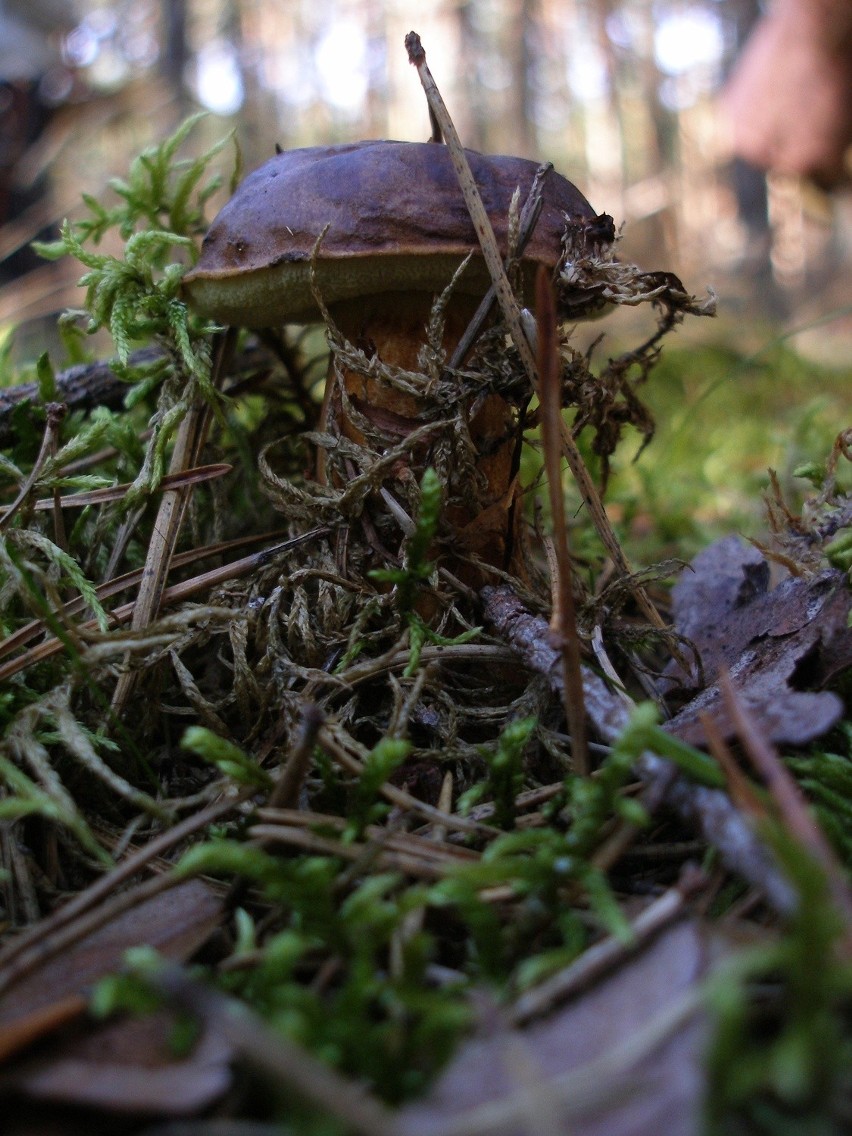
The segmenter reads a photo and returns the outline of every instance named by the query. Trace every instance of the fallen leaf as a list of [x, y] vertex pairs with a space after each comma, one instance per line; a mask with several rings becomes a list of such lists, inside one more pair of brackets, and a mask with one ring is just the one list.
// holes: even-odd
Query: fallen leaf
[[175, 1024], [173, 1015], [164, 1011], [139, 1017], [123, 1018], [91, 1030], [78, 1030], [73, 1036], [57, 1040], [49, 1052], [24, 1063], [6, 1085], [15, 1095], [44, 1103], [67, 1104], [113, 1113], [172, 1117], [193, 1115], [208, 1107], [227, 1090], [231, 1082], [231, 1047], [213, 1031], [205, 1030], [187, 1057], [176, 1059], [170, 1044]]
[[708, 1027], [696, 991], [714, 956], [706, 928], [695, 920], [681, 922], [660, 935], [645, 949], [565, 1007], [544, 1020], [521, 1030], [495, 1025], [464, 1046], [425, 1099], [402, 1110], [398, 1123], [401, 1136], [530, 1136], [648, 1136], [696, 1136], [702, 1130], [701, 1107], [705, 1085], [702, 1063]]
[[11, 985], [0, 998], [0, 1060], [4, 1060], [39, 1037], [68, 1022], [86, 1009], [86, 990], [98, 979], [120, 967], [125, 950], [145, 944], [154, 947], [168, 958], [187, 959], [204, 943], [221, 919], [222, 902], [212, 890], [200, 881], [189, 880], [142, 901], [56, 955], [51, 955]]
[[731, 739], [736, 732], [723, 704], [717, 679], [721, 670], [727, 670], [739, 696], [773, 744], [803, 745], [827, 732], [843, 716], [843, 701], [833, 692], [818, 689], [825, 681], [852, 663], [852, 631], [847, 627], [852, 599], [845, 574], [832, 569], [814, 577], [788, 577], [769, 590], [770, 568], [759, 552], [736, 537], [727, 537], [702, 551], [672, 590], [675, 628], [693, 642], [701, 657], [705, 686], [696, 693], [697, 681], [684, 682], [682, 673], [671, 666], [663, 683], [670, 699], [691, 697], [666, 724], [667, 729], [692, 745], [704, 742], [704, 730], [698, 716], [710, 714], [724, 739]]
[[[165, 1011], [140, 1018], [124, 1017], [97, 1025], [84, 1017], [87, 990], [94, 981], [119, 968], [126, 950], [139, 945], [153, 946], [168, 958], [184, 960], [196, 952], [222, 919], [222, 901], [203, 881], [191, 880], [146, 898], [58, 953], [52, 954], [9, 986], [0, 1000], [0, 1055], [6, 1062], [0, 1085], [1, 1110], [21, 1123], [14, 1130], [22, 1136], [50, 1134], [57, 1107], [74, 1105], [74, 1115], [86, 1118], [80, 1130], [90, 1133], [112, 1130], [102, 1124], [103, 1114], [174, 1116], [195, 1115], [220, 1097], [231, 1084], [230, 1046], [206, 1030], [186, 1058], [176, 1059], [169, 1045], [175, 1018]], [[57, 1132], [77, 1132], [63, 1121]], [[24, 1055], [36, 1039], [41, 1041], [37, 1049]]]

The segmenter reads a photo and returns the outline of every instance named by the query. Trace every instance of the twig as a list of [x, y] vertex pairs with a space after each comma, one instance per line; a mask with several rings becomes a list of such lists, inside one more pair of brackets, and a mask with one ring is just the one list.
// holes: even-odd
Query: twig
[[[419, 817], [429, 823], [442, 825], [449, 830], [465, 832], [493, 838], [500, 834], [500, 830], [492, 826], [477, 822], [459, 815], [445, 813], [386, 781], [381, 788], [381, 793], [390, 803]], [[336, 735], [336, 731], [340, 729], [329, 722], [321, 729], [318, 740], [321, 747], [347, 772], [356, 776], [361, 776], [363, 772], [363, 763], [346, 749]]]
[[[428, 826], [417, 832], [410, 832], [406, 830], [390, 832], [387, 827], [378, 825], [367, 825], [365, 836], [372, 840], [383, 839], [386, 847], [415, 852], [431, 860], [442, 860], [451, 859], [456, 861], [475, 862], [480, 859], [480, 853], [461, 844], [451, 844], [436, 838], [434, 827]], [[311, 829], [343, 833], [349, 823], [347, 817], [336, 814], [319, 813], [296, 808], [280, 808], [267, 805], [258, 805], [253, 815], [259, 823], [289, 826], [294, 828]]]
[[287, 808], [296, 806], [304, 783], [310, 771], [317, 735], [324, 721], [324, 714], [313, 702], [306, 702], [302, 708], [299, 728], [284, 766], [271, 791], [268, 802], [268, 808]]
[[[34, 511], [46, 511], [55, 509], [82, 508], [98, 505], [120, 500], [126, 495], [132, 483], [128, 482], [70, 494], [38, 499], [32, 506]], [[158, 487], [162, 490], [173, 489], [199, 485], [224, 476], [233, 471], [233, 466], [227, 463], [213, 463], [174, 474], [167, 474], [161, 480]], [[9, 512], [14, 506], [0, 509], [0, 526], [4, 523]]]
[[498, 301], [529, 376], [535, 387], [537, 378], [535, 364], [529, 344], [522, 327], [519, 310], [506, 273], [493, 230], [458, 134], [426, 62], [426, 53], [416, 32], [411, 32], [404, 38], [409, 60], [417, 69], [428, 103], [440, 126], [493, 283]]
[[[57, 373], [55, 379], [57, 401], [65, 403], [69, 410], [91, 410], [99, 406], [120, 409], [131, 387], [115, 370], [113, 361], [96, 360], [91, 362], [75, 365]], [[13, 414], [17, 407], [28, 401], [40, 403], [39, 387], [35, 381], [0, 389], [0, 445], [8, 443], [13, 435]], [[269, 358], [265, 351], [249, 343], [239, 354], [231, 371], [227, 393], [233, 393], [246, 383], [245, 375], [251, 376], [260, 368], [269, 369]], [[143, 347], [131, 353], [127, 362], [128, 368], [137, 368], [160, 362], [167, 364], [170, 357], [160, 347]], [[307, 411], [309, 407], [301, 392], [298, 381], [298, 366], [293, 353], [286, 348], [274, 351], [276, 357], [285, 367], [302, 410]], [[261, 340], [267, 342], [262, 334], [258, 333]]]
[[[429, 645], [421, 649], [419, 657], [422, 663], [448, 661], [473, 660], [484, 665], [494, 662], [509, 661], [511, 657], [505, 647], [472, 642], [447, 646]], [[356, 662], [346, 670], [336, 675], [322, 676], [331, 681], [339, 681], [344, 687], [351, 687], [384, 673], [389, 669], [397, 669], [408, 665], [411, 660], [411, 649], [407, 647], [402, 649], [395, 645], [387, 652], [374, 658]]]
[[[540, 394], [538, 373], [530, 345], [523, 329], [519, 308], [506, 274], [493, 230], [458, 134], [429, 68], [419, 35], [412, 31], [404, 39], [410, 62], [416, 67], [429, 105], [440, 125], [495, 291], [500, 308], [533, 389]], [[563, 421], [561, 429], [562, 448], [581, 496], [588, 509], [596, 530], [620, 575], [629, 580], [633, 572], [620, 545], [571, 432]], [[639, 607], [654, 627], [664, 630], [665, 624], [641, 585], [631, 581], [631, 590]]]
[[[165, 588], [165, 583], [188, 501], [187, 489], [175, 488], [166, 491], [162, 496], [153, 528], [139, 589], [131, 618], [131, 630], [136, 631], [144, 630], [156, 616]], [[205, 443], [211, 417], [210, 407], [197, 398], [184, 417], [177, 431], [169, 472], [176, 474], [198, 464], [199, 455]], [[120, 719], [127, 707], [140, 672], [128, 669], [120, 675], [112, 696], [111, 709], [114, 719]], [[214, 366], [213, 385], [220, 385], [236, 340], [236, 330], [230, 329], [219, 340]]]
[[[56, 397], [71, 409], [92, 409], [97, 406], [104, 405], [114, 408], [120, 407], [129, 388], [127, 383], [116, 374], [111, 363], [102, 361], [79, 364], [56, 374]], [[0, 443], [5, 444], [11, 436], [12, 413], [17, 406], [29, 400], [36, 402], [39, 398], [38, 384], [33, 382], [14, 386], [0, 390]], [[166, 357], [159, 348], [143, 348], [131, 354], [127, 364], [131, 366], [140, 366]]]
[[67, 412], [67, 408], [63, 404], [54, 402], [47, 405], [47, 419], [40, 449], [30, 473], [21, 487], [15, 500], [4, 512], [0, 519], [0, 531], [6, 528], [26, 501], [37, 481], [46, 462], [55, 448], [54, 444], [61, 424]]
[[536, 296], [539, 386], [541, 402], [541, 429], [545, 471], [550, 501], [556, 565], [555, 593], [551, 629], [558, 639], [562, 661], [563, 697], [571, 740], [571, 750], [575, 771], [585, 777], [590, 771], [581, 667], [581, 654], [573, 592], [573, 570], [571, 564], [563, 493], [560, 438], [562, 417], [555, 300], [546, 270], [542, 265], [536, 277]]
[[[526, 248], [534, 232], [543, 205], [542, 186], [544, 179], [553, 168], [552, 163], [542, 163], [536, 172], [520, 216], [518, 237], [515, 249], [510, 251], [507, 269], [512, 260], [517, 260]], [[454, 370], [461, 366], [478, 338], [496, 300], [496, 290], [492, 283], [447, 363], [447, 370]]]
[[[333, 857], [359, 864], [359, 875], [366, 855], [381, 870], [399, 872], [415, 878], [437, 881], [478, 857], [465, 849], [437, 842], [433, 839], [371, 826], [367, 831], [369, 842], [344, 841], [312, 830], [308, 825], [313, 824], [342, 829], [343, 825], [304, 813], [288, 818], [289, 810], [260, 809], [261, 823], [254, 823], [247, 831], [251, 842], [266, 848], [283, 845], [313, 854]], [[285, 819], [291, 819], [297, 823], [286, 823]]]
[[517, 999], [509, 1011], [509, 1022], [514, 1025], [522, 1025], [537, 1017], [550, 1012], [556, 1004], [573, 996], [640, 949], [644, 943], [663, 928], [682, 916], [691, 896], [704, 882], [704, 877], [693, 871], [686, 871], [678, 885], [668, 890], [642, 910], [631, 922], [632, 939], [626, 943], [622, 937], [610, 936], [591, 946], [574, 962], [565, 969], [540, 983]]
[[[447, 813], [452, 811], [454, 788], [454, 777], [451, 770], [447, 770], [444, 776], [438, 799], [437, 806], [440, 811]], [[428, 837], [437, 843], [443, 843], [446, 838], [446, 831], [445, 826], [434, 826]]]

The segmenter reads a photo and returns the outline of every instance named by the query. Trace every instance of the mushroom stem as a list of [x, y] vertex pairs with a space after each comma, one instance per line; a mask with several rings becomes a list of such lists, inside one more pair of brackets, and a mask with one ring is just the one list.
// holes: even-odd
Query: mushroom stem
[[[379, 297], [336, 305], [331, 312], [334, 323], [347, 342], [384, 366], [357, 367], [331, 355], [321, 429], [365, 446], [390, 445], [401, 440], [432, 418], [437, 423], [434, 436], [411, 453], [410, 463], [398, 470], [398, 478], [419, 480], [428, 464], [436, 464], [437, 448], [446, 454], [447, 432], [453, 428], [440, 418], [449, 408], [437, 402], [420, 360], [434, 301], [430, 293], [412, 293], [404, 297]], [[520, 544], [510, 540], [509, 527], [513, 517], [516, 411], [502, 395], [489, 392], [468, 397], [461, 407], [475, 459], [476, 485], [471, 487], [463, 462], [448, 461], [445, 472], [445, 517], [467, 551], [500, 568], [507, 568], [507, 552]], [[451, 355], [467, 329], [476, 305], [474, 297], [455, 297], [445, 310], [442, 343], [445, 358]], [[321, 449], [317, 471], [318, 480], [344, 482], [344, 473], [331, 470], [327, 451]], [[413, 381], [396, 384], [387, 375], [391, 368], [410, 373]], [[416, 379], [423, 378], [418, 391]]]

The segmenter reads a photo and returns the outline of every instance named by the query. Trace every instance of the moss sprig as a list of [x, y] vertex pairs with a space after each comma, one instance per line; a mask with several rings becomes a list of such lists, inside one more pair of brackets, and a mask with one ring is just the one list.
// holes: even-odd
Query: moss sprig
[[[430, 890], [430, 901], [436, 906], [452, 906], [466, 925], [474, 945], [480, 973], [505, 987], [507, 973], [515, 989], [539, 978], [550, 969], [566, 964], [584, 948], [589, 934], [573, 905], [565, 902], [565, 895], [581, 893], [603, 929], [628, 942], [631, 931], [604, 872], [594, 865], [593, 856], [614, 815], [640, 827], [648, 820], [640, 805], [622, 792], [632, 775], [632, 757], [616, 747], [603, 759], [595, 778], [568, 775], [561, 799], [554, 803], [554, 824], [539, 828], [517, 828], [501, 834], [485, 850], [479, 862], [464, 866]], [[502, 796], [504, 812], [507, 785], [499, 786], [500, 776], [516, 788], [517, 751], [528, 739], [535, 723], [517, 722], [496, 750], [500, 766], [496, 787]], [[494, 888], [510, 888], [516, 899], [512, 919], [501, 923], [482, 897], [482, 891]]]
[[[119, 361], [126, 365], [133, 343], [160, 337], [170, 346], [186, 371], [197, 379], [206, 396], [211, 396], [209, 335], [213, 327], [191, 315], [180, 297], [180, 284], [187, 265], [196, 259], [196, 240], [206, 227], [204, 205], [222, 183], [218, 173], [203, 182], [211, 162], [231, 139], [228, 135], [197, 158], [179, 159], [177, 153], [203, 115], [189, 117], [169, 138], [139, 155], [132, 163], [127, 179], [112, 179], [109, 184], [120, 200], [109, 208], [90, 195], [83, 196], [90, 216], [79, 221], [63, 221], [59, 240], [35, 245], [41, 255], [52, 260], [71, 254], [88, 270], [79, 281], [86, 288], [87, 330], [91, 333], [107, 327], [114, 341]], [[96, 252], [89, 246], [96, 245], [115, 228], [125, 243], [120, 256]]]
[[420, 483], [420, 509], [413, 533], [407, 543], [405, 563], [401, 569], [377, 569], [370, 572], [371, 577], [377, 581], [390, 583], [396, 586], [399, 611], [404, 615], [411, 612], [415, 604], [419, 588], [426, 582], [435, 570], [435, 565], [428, 557], [439, 525], [443, 496], [441, 481], [435, 470], [430, 467], [425, 470]]
[[[329, 1063], [350, 1073], [393, 1101], [420, 1091], [446, 1059], [470, 1019], [470, 1010], [453, 986], [437, 987], [426, 979], [426, 969], [436, 953], [432, 935], [411, 924], [424, 909], [425, 893], [420, 887], [403, 888], [397, 874], [369, 874], [347, 893], [340, 896], [339, 865], [333, 858], [312, 856], [286, 857], [228, 839], [198, 844], [184, 855], [177, 869], [180, 876], [208, 874], [230, 878], [236, 874], [251, 884], [280, 913], [278, 926], [258, 948], [254, 931], [242, 919], [244, 943], [251, 944], [254, 966], [221, 975], [220, 984], [247, 1001], [275, 1029], [306, 1046]], [[305, 975], [326, 952], [338, 962], [333, 987], [303, 981]]]
[[[180, 149], [206, 114], [202, 112], [189, 117], [164, 141], [148, 148], [133, 160], [126, 178], [112, 178], [108, 184], [121, 200], [110, 208], [88, 193], [82, 197], [91, 215], [74, 224], [78, 240], [98, 244], [110, 230], [116, 228], [123, 239], [128, 240], [139, 229], [155, 231], [166, 230], [182, 236], [193, 237], [206, 231], [205, 205], [222, 184], [222, 176], [217, 173], [201, 184], [213, 160], [234, 138], [232, 132], [217, 141], [199, 157], [181, 159], [177, 156]], [[238, 150], [230, 186], [233, 190], [241, 172], [240, 155]]]
[[60, 241], [50, 246], [40, 246], [41, 254], [50, 259], [71, 254], [89, 269], [78, 282], [87, 288], [86, 305], [89, 314], [88, 331], [92, 333], [105, 326], [111, 333], [120, 362], [127, 364], [133, 343], [157, 335], [164, 336], [174, 344], [185, 368], [203, 383], [209, 382], [210, 356], [206, 341], [211, 327], [195, 328], [187, 306], [178, 297], [184, 266], [173, 262], [160, 271], [158, 265], [164, 251], [171, 248], [190, 250], [194, 248], [192, 239], [164, 229], [134, 234], [126, 243], [122, 258], [85, 249], [74, 224], [66, 220], [61, 227]]
[[849, 958], [849, 927], [834, 903], [826, 874], [801, 844], [776, 825], [764, 825], [764, 833], [797, 892], [798, 904], [783, 934], [768, 943], [741, 952], [715, 973], [708, 983], [708, 1003], [717, 1023], [709, 1056], [710, 1086], [706, 1101], [711, 1136], [736, 1131], [788, 1132], [800, 1136], [815, 1132], [844, 1131], [852, 1085], [852, 1041], [848, 1027], [852, 996], [852, 965]]

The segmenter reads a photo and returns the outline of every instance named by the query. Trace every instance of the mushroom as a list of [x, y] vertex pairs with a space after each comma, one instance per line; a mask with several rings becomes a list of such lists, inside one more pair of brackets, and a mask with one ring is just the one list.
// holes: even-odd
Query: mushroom
[[[197, 311], [223, 324], [259, 328], [320, 320], [314, 286], [345, 339], [388, 366], [415, 372], [435, 296], [444, 290], [468, 254], [474, 254], [456, 283], [444, 315], [443, 347], [451, 354], [491, 282], [445, 145], [371, 140], [361, 143], [283, 151], [248, 176], [211, 224], [197, 265], [184, 277], [185, 292]], [[324, 413], [325, 427], [363, 443], [364, 435], [345, 414], [345, 404], [397, 440], [428, 418], [428, 398], [401, 391], [371, 370], [368, 375], [345, 370], [339, 376], [345, 400], [330, 375]], [[593, 231], [598, 242], [612, 241], [611, 223], [602, 229], [589, 203], [570, 181], [550, 170], [541, 183], [542, 210], [522, 256], [522, 279], [528, 292], [539, 264], [554, 272], [562, 254], [566, 226]], [[486, 464], [484, 509], [510, 494], [513, 410], [504, 398], [494, 393], [478, 398], [469, 433]], [[524, 201], [539, 167], [534, 161], [466, 152], [503, 256], [508, 255], [510, 205], [516, 188]], [[504, 554], [499, 546], [486, 551], [493, 564]]]

